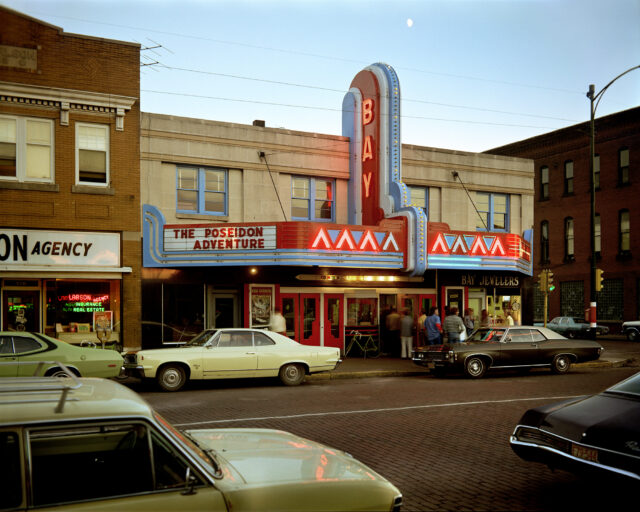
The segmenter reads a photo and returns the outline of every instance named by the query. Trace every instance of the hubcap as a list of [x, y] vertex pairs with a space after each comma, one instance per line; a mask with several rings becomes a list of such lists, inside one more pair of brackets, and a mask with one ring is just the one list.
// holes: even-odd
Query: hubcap
[[470, 373], [474, 375], [478, 375], [480, 372], [482, 368], [482, 364], [480, 361], [476, 360], [472, 360], [469, 365]]
[[565, 369], [567, 366], [567, 362], [566, 358], [562, 357], [560, 358], [559, 358], [557, 362], [557, 366], [561, 369]]
[[174, 387], [180, 383], [181, 377], [180, 373], [174, 369], [170, 369], [164, 373], [163, 377], [163, 381], [167, 386]]
[[287, 368], [286, 375], [288, 379], [293, 380], [297, 379], [299, 376], [299, 371], [297, 367], [295, 366], [291, 366]]

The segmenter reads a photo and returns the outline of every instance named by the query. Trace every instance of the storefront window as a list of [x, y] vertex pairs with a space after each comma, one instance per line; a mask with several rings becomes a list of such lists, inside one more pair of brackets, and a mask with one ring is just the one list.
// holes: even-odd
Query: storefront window
[[378, 313], [378, 298], [347, 298], [347, 308], [348, 314], [347, 323], [351, 326], [373, 326], [377, 325]]
[[112, 331], [116, 333], [120, 331], [120, 280], [93, 281], [83, 280], [50, 280], [45, 283], [46, 293], [46, 331], [55, 336], [65, 333], [88, 333], [95, 332], [94, 319], [101, 317], [108, 318]]
[[510, 325], [513, 319], [513, 325], [521, 325], [521, 295], [496, 294], [488, 297], [488, 311], [490, 325]]

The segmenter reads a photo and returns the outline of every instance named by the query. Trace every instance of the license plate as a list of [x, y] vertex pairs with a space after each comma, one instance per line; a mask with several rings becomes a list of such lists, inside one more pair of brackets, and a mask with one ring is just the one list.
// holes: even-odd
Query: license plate
[[436, 368], [435, 367], [435, 363], [433, 362], [428, 362], [427, 364], [427, 368], [432, 369]]
[[598, 462], [598, 450], [588, 447], [581, 446], [574, 444], [572, 446], [572, 455], [581, 459], [586, 460], [592, 462]]

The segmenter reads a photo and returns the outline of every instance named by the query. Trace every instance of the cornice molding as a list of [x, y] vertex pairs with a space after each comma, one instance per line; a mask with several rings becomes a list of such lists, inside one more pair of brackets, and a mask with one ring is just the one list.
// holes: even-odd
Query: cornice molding
[[130, 110], [133, 105], [138, 98], [87, 91], [47, 87], [0, 81], [0, 101], [15, 103], [48, 106], [60, 108], [60, 124], [67, 127], [69, 120], [69, 110], [89, 110], [116, 114], [116, 130], [120, 131], [124, 130], [124, 116], [126, 111]]

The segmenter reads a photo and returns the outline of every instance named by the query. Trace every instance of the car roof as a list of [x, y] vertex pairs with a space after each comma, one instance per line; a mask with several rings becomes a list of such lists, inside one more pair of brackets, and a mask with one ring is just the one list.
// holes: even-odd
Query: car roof
[[75, 378], [71, 379], [47, 377], [0, 378], [0, 426], [55, 422], [75, 420], [98, 419], [140, 416], [152, 418], [152, 409], [137, 393], [114, 381], [97, 378]]

